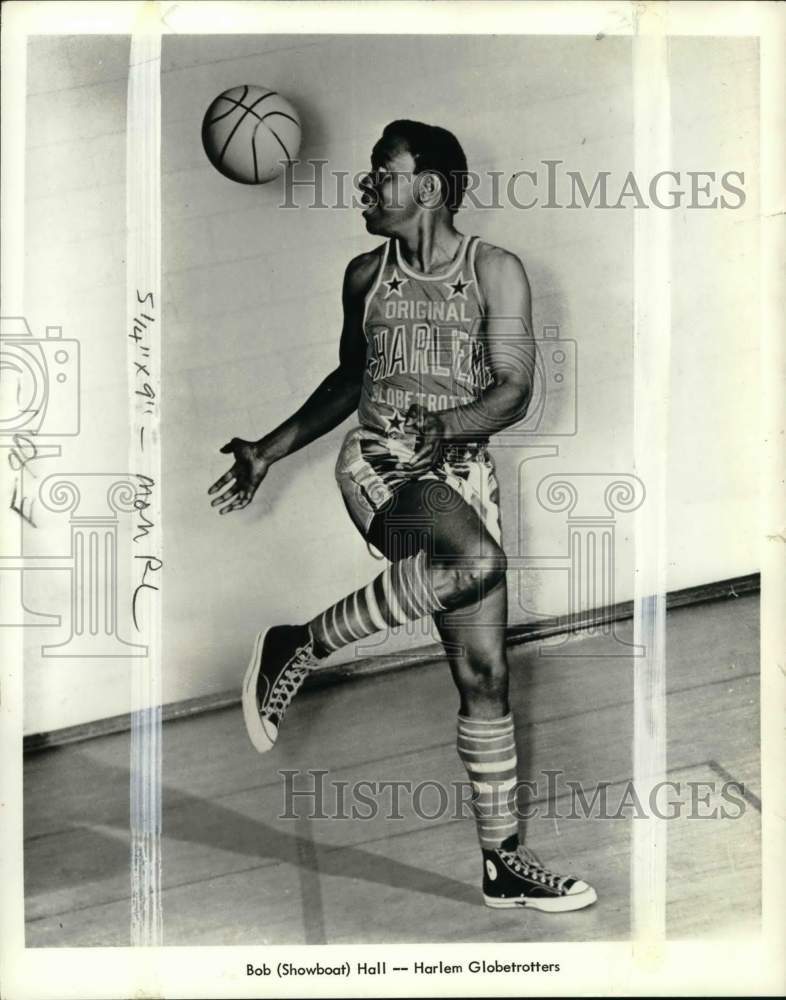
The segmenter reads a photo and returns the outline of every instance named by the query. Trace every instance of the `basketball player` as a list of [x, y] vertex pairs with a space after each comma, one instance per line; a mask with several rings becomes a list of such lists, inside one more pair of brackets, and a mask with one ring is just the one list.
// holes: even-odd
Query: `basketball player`
[[491, 907], [529, 907], [550, 912], [582, 908], [596, 901], [595, 890], [582, 880], [548, 871], [519, 840], [514, 795], [517, 778], [514, 727], [508, 697], [506, 560], [501, 544], [497, 485], [487, 445], [490, 435], [522, 419], [529, 403], [535, 359], [529, 285], [523, 266], [514, 254], [458, 232], [453, 222], [467, 184], [467, 163], [458, 139], [444, 129], [406, 120], [389, 123], [372, 152], [371, 171], [362, 182], [365, 228], [386, 242], [349, 262], [343, 286], [344, 319], [337, 367], [290, 418], [256, 442], [234, 438], [220, 450], [234, 455], [234, 465], [209, 489], [222, 515], [247, 506], [272, 465], [325, 434], [357, 411], [359, 425], [346, 435], [335, 472], [349, 515], [365, 539], [390, 561], [379, 577], [302, 625], [276, 625], [258, 634], [243, 685], [243, 713], [252, 744], [262, 753], [274, 746], [287, 706], [315, 664], [340, 649], [374, 633], [431, 614], [444, 643], [459, 696], [457, 751], [469, 774], [483, 863], [483, 897]]

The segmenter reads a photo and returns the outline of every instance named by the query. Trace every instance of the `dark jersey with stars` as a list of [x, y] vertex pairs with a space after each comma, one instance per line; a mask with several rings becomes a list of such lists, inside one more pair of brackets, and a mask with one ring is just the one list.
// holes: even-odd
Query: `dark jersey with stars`
[[361, 425], [394, 436], [401, 431], [407, 410], [415, 403], [434, 413], [472, 402], [493, 380], [484, 352], [482, 333], [483, 305], [474, 265], [478, 237], [465, 237], [454, 262], [442, 273], [425, 275], [406, 265], [399, 252], [397, 242], [392, 240], [385, 247], [379, 272], [366, 300], [364, 320], [364, 331], [367, 343], [366, 364], [358, 413]]

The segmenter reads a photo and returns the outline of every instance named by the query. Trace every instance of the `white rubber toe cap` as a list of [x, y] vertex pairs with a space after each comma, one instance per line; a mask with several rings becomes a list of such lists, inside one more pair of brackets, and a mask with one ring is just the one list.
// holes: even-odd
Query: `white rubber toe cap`
[[254, 644], [251, 658], [244, 678], [242, 690], [242, 703], [243, 715], [248, 735], [256, 750], [260, 753], [265, 753], [272, 749], [276, 741], [277, 735], [277, 728], [271, 720], [262, 717], [259, 713], [256, 694], [257, 680], [261, 663], [261, 652], [267, 630], [259, 633]]

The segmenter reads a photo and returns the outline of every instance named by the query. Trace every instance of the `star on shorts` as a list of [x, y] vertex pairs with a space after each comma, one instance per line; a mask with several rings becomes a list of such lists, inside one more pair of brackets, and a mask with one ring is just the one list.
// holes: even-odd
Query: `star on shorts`
[[392, 415], [387, 420], [387, 430], [390, 431], [401, 432], [404, 424], [404, 419], [399, 411], [394, 411]]

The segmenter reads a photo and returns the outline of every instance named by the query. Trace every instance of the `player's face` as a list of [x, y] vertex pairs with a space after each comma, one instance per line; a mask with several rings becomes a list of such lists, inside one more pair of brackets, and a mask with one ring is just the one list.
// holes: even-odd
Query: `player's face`
[[368, 232], [379, 235], [393, 236], [404, 231], [421, 210], [415, 198], [415, 162], [411, 154], [394, 140], [382, 139], [375, 145], [371, 159], [371, 170], [360, 182], [364, 207], [363, 214]]

